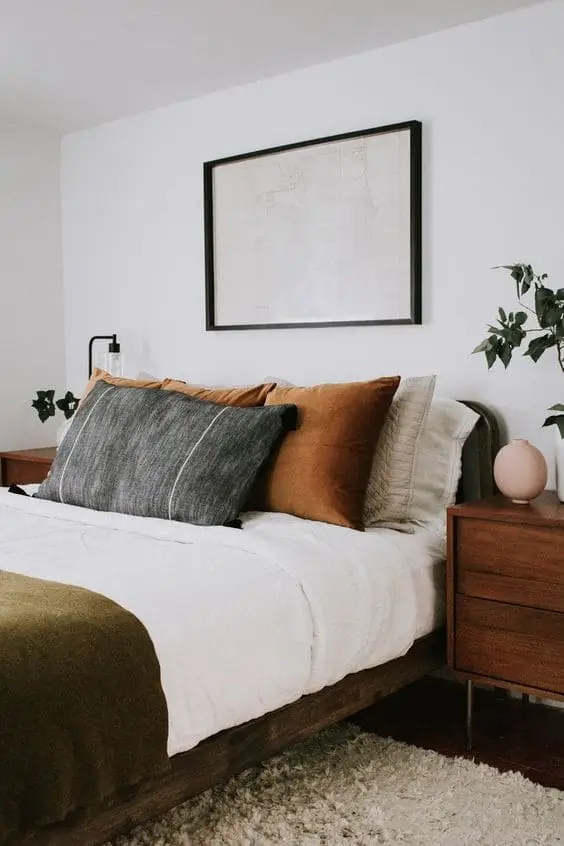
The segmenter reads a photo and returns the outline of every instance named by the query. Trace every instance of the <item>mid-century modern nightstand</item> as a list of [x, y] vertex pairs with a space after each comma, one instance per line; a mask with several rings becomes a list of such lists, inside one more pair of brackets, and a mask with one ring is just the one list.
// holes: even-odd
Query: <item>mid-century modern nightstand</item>
[[546, 492], [528, 505], [517, 505], [501, 496], [455, 506], [448, 509], [447, 619], [449, 667], [467, 683], [467, 744], [471, 746], [472, 714], [472, 682], [478, 682], [550, 699], [564, 699], [564, 508], [554, 492]]
[[0, 452], [0, 484], [4, 486], [36, 483], [40, 483], [46, 478], [56, 453], [56, 447], [49, 447], [45, 448], [6, 452]]

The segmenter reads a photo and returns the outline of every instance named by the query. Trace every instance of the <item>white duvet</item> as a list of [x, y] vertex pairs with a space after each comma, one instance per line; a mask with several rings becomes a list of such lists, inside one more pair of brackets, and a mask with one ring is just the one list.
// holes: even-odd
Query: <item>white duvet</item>
[[150, 634], [160, 663], [161, 679], [169, 711], [168, 755], [188, 750], [205, 737], [283, 706], [359, 670], [372, 667], [405, 653], [418, 635], [416, 573], [433, 558], [433, 541], [428, 533], [404, 534], [384, 529], [359, 532], [279, 514], [247, 514], [242, 530], [219, 527], [207, 528], [159, 520], [104, 513], [17, 496], [0, 489], [0, 569], [80, 586], [102, 593], [136, 615]]

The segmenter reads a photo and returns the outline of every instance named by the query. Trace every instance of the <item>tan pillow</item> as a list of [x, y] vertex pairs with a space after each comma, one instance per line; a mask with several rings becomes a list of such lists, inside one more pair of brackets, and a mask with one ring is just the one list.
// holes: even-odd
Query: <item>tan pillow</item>
[[95, 367], [93, 372], [82, 394], [81, 399], [83, 399], [92, 389], [97, 382], [102, 379], [112, 385], [120, 387], [149, 388], [162, 388], [163, 382], [156, 380], [136, 380], [123, 377], [119, 377], [113, 376], [102, 369]]
[[400, 377], [385, 377], [373, 381], [342, 384], [330, 384], [311, 387], [278, 386], [268, 394], [265, 405], [291, 403], [298, 405], [298, 429], [288, 433], [260, 481], [252, 504], [261, 510], [287, 512], [301, 517], [363, 530], [363, 506], [375, 447], [394, 395], [400, 383]]
[[268, 395], [275, 387], [275, 383], [261, 384], [254, 386], [241, 387], [209, 388], [188, 383], [179, 380], [165, 379], [162, 384], [163, 389], [179, 392], [195, 398], [230, 406], [245, 407], [263, 406]]

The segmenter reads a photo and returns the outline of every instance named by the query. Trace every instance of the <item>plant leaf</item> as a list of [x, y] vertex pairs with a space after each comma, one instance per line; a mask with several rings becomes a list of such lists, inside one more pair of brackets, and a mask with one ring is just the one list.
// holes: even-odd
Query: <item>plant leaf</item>
[[472, 350], [472, 354], [484, 352], [492, 345], [493, 339], [487, 338]]
[[564, 412], [564, 404], [559, 403], [552, 406], [547, 410], [551, 411], [559, 411]]
[[524, 295], [528, 292], [534, 280], [535, 275], [533, 269], [531, 265], [523, 265], [522, 267], [523, 273], [522, 277], [521, 294]]
[[506, 370], [511, 360], [512, 354], [513, 349], [511, 344], [507, 342], [502, 342], [498, 351], [498, 355], [504, 366]]
[[42, 423], [46, 422], [46, 420], [55, 415], [55, 406], [53, 402], [54, 391], [48, 390], [50, 391], [37, 391], [37, 399], [33, 400], [31, 404], [33, 408], [35, 408]]
[[543, 427], [545, 427], [553, 425], [557, 425], [559, 429], [561, 437], [564, 438], [564, 415], [554, 415], [549, 417], [543, 422]]
[[535, 291], [535, 309], [539, 324], [543, 329], [560, 323], [564, 312], [564, 308], [558, 304], [554, 292], [550, 289], [543, 286], [538, 286]]
[[546, 350], [556, 345], [556, 339], [554, 335], [547, 334], [531, 340], [527, 349], [523, 355], [530, 356], [535, 363], [537, 362]]
[[551, 305], [546, 311], [544, 317], [545, 324], [548, 326], [555, 326], [561, 323], [562, 317], [562, 308], [556, 305]]
[[514, 321], [518, 326], [522, 326], [527, 320], [528, 319], [528, 315], [524, 312], [520, 311], [515, 314], [515, 318]]
[[56, 406], [63, 411], [66, 420], [71, 418], [75, 412], [78, 405], [78, 400], [71, 391], [67, 391], [64, 397], [56, 401]]
[[[518, 299], [521, 295], [521, 290], [520, 286], [523, 281], [523, 270], [521, 266], [517, 265], [512, 267], [511, 273], [511, 277], [515, 280], [517, 288], [517, 293]], [[522, 292], [525, 293], [525, 291]]]
[[524, 272], [524, 266], [520, 264], [515, 264], [513, 265], [506, 265], [496, 266], [492, 269], [504, 269], [510, 271], [511, 277], [515, 280], [517, 288], [517, 293], [518, 299], [520, 296], [520, 287], [523, 280]]
[[509, 335], [508, 339], [513, 347], [520, 347], [522, 340], [526, 337], [524, 331], [518, 327], [514, 327], [509, 331]]
[[506, 322], [507, 320], [507, 315], [503, 308], [499, 306], [499, 316], [502, 324]]
[[493, 342], [495, 343], [486, 348], [485, 352], [487, 363], [488, 369], [491, 369], [496, 360], [497, 354], [497, 342]]

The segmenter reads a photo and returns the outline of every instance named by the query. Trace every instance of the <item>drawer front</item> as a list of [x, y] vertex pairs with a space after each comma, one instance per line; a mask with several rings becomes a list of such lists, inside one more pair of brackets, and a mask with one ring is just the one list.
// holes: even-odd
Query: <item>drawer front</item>
[[21, 459], [3, 458], [1, 461], [1, 483], [3, 486], [39, 483], [45, 479], [50, 469], [50, 464], [44, 462], [26, 461]]
[[455, 669], [553, 692], [564, 695], [564, 614], [511, 605], [463, 596], [456, 597], [455, 653]]
[[455, 548], [456, 552], [456, 591], [472, 596], [564, 612], [564, 529], [544, 526], [522, 525], [467, 518], [459, 518], [456, 522]]

